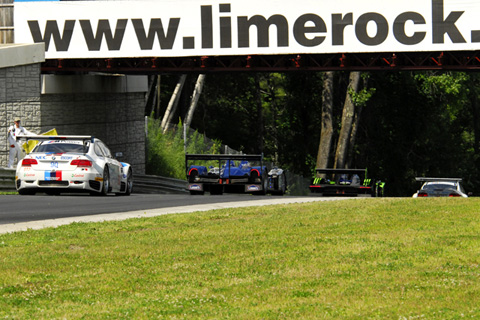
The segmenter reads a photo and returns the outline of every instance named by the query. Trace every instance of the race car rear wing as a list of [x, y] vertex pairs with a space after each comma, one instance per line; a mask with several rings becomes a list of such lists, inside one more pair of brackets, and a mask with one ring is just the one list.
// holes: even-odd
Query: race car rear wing
[[188, 161], [193, 160], [214, 160], [218, 161], [227, 160], [239, 160], [256, 161], [260, 161], [260, 164], [263, 168], [263, 154], [254, 155], [248, 154], [189, 154], [187, 153], [185, 157], [185, 164], [188, 169]]
[[416, 177], [415, 179], [416, 181], [425, 182], [461, 182], [462, 180], [462, 178], [442, 178], [424, 177]]
[[89, 141], [93, 141], [94, 137], [92, 136], [78, 135], [31, 135], [27, 136], [23, 135], [21, 136], [16, 136], [17, 141], [18, 140], [40, 140], [44, 141], [49, 140], [78, 140]]
[[367, 169], [332, 169], [322, 168], [318, 168], [317, 167], [316, 172], [322, 174], [322, 173], [326, 174], [330, 173], [331, 174], [365, 174], [366, 176]]
[[263, 161], [263, 154], [256, 155], [244, 154], [186, 154], [186, 160], [240, 160], [259, 161]]
[[[86, 153], [86, 142], [89, 141], [93, 144], [94, 138], [93, 136], [79, 135], [31, 135], [27, 136], [16, 136], [16, 140], [23, 140], [27, 141], [25, 142], [27, 145], [30, 140], [33, 144], [30, 149], [33, 150], [33, 148], [38, 142], [39, 141], [56, 141], [77, 140], [82, 140], [83, 142], [83, 146], [84, 152], [82, 153]], [[31, 153], [29, 152], [27, 151], [27, 153]]]

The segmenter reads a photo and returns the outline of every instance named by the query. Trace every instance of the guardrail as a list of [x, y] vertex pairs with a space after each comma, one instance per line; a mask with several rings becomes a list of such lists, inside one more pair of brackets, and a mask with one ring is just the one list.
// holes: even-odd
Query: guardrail
[[15, 184], [15, 176], [16, 172], [14, 169], [10, 169], [0, 168], [0, 192], [7, 192], [16, 191]]
[[[180, 194], [189, 192], [186, 189], [187, 183], [186, 181], [172, 178], [150, 175], [136, 174], [138, 175], [134, 175], [134, 186], [133, 193], [150, 193], [173, 194], [177, 193]], [[15, 184], [15, 170], [12, 169], [0, 168], [0, 192], [12, 192], [16, 191]]]
[[188, 193], [187, 188], [187, 181], [178, 179], [171, 178], [152, 175], [134, 174], [133, 181], [133, 193], [152, 193], [173, 194], [177, 193], [179, 194]]

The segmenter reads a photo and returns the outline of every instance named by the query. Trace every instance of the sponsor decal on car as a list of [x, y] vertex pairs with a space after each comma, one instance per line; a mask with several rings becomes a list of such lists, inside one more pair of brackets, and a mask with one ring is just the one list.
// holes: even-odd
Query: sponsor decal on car
[[260, 186], [256, 185], [248, 185], [247, 187], [246, 185], [246, 190], [249, 191], [259, 191], [261, 190]]
[[71, 177], [74, 178], [83, 178], [86, 176], [83, 174], [73, 173]]
[[61, 181], [62, 179], [62, 171], [45, 171], [45, 180], [48, 181]]
[[45, 171], [45, 180], [50, 181], [62, 181], [62, 171]]
[[35, 177], [35, 173], [24, 173], [24, 177]]
[[203, 186], [198, 184], [190, 184], [188, 187], [189, 190], [197, 191], [201, 191], [203, 190]]

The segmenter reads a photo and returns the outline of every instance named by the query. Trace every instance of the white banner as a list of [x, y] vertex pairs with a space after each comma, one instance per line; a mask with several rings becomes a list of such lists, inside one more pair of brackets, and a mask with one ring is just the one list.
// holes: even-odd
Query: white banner
[[480, 0], [408, 0], [383, 2], [378, 0], [298, 0], [294, 1], [266, 0], [205, 1], [201, 0], [163, 0], [159, 1], [71, 1], [49, 2], [15, 2], [15, 39], [17, 43], [45, 42], [47, 59], [64, 58], [158, 57], [275, 54], [300, 54], [435, 51], [480, 50]]

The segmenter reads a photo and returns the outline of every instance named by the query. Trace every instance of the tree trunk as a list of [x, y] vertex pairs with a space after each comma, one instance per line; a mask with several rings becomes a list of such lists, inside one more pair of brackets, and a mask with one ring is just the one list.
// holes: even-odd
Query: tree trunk
[[175, 113], [184, 84], [186, 79], [186, 75], [184, 74], [182, 75], [181, 75], [172, 95], [168, 105], [161, 123], [161, 127], [163, 131], [164, 134], [168, 128], [168, 124], [170, 123], [172, 118]]
[[264, 147], [264, 142], [263, 138], [264, 132], [264, 122], [263, 115], [262, 100], [260, 84], [260, 80], [258, 74], [255, 74], [256, 99], [257, 105], [257, 115], [258, 123], [257, 121], [258, 131], [258, 138], [257, 145], [258, 147], [259, 153], [263, 153]]
[[335, 168], [344, 168], [346, 160], [346, 155], [348, 148], [348, 144], [349, 140], [352, 130], [352, 126], [355, 113], [355, 106], [351, 95], [352, 91], [354, 93], [358, 92], [361, 72], [351, 72], [350, 74], [348, 87], [343, 110], [341, 128], [338, 140], [335, 158]]
[[184, 131], [184, 145], [186, 151], [186, 139], [190, 125], [192, 121], [194, 113], [198, 103], [203, 87], [205, 79], [205, 74], [200, 74], [198, 77], [192, 97], [189, 109], [186, 118], [183, 125]]
[[160, 106], [161, 98], [160, 100], [161, 94], [161, 86], [160, 88], [161, 80], [161, 75], [157, 75], [156, 96], [156, 103], [154, 108], [156, 117], [159, 118], [160, 116]]
[[[333, 132], [333, 88], [333, 84], [334, 72], [325, 72], [323, 80], [322, 107], [322, 119], [320, 141], [317, 156], [316, 164], [316, 168], [327, 168], [331, 147]], [[320, 175], [325, 177], [325, 174]]]
[[475, 155], [480, 155], [480, 109], [478, 101], [478, 94], [475, 88], [477, 88], [476, 83], [477, 83], [476, 79], [472, 81], [470, 81], [470, 87], [471, 103], [473, 119], [474, 145], [474, 151]]
[[157, 117], [159, 116], [154, 114], [154, 104], [155, 96], [154, 92], [156, 84], [156, 77], [154, 76], [150, 76], [149, 79], [149, 89], [145, 97], [146, 102], [145, 103], [145, 116], [153, 116], [159, 118]]
[[[364, 105], [360, 104], [356, 106], [356, 110], [354, 118], [351, 132], [349, 140], [348, 155], [348, 166], [350, 169], [354, 156], [354, 148], [358, 129]], [[363, 88], [367, 88], [368, 86], [368, 78], [365, 78], [363, 84]], [[356, 93], [360, 90], [357, 88]]]

